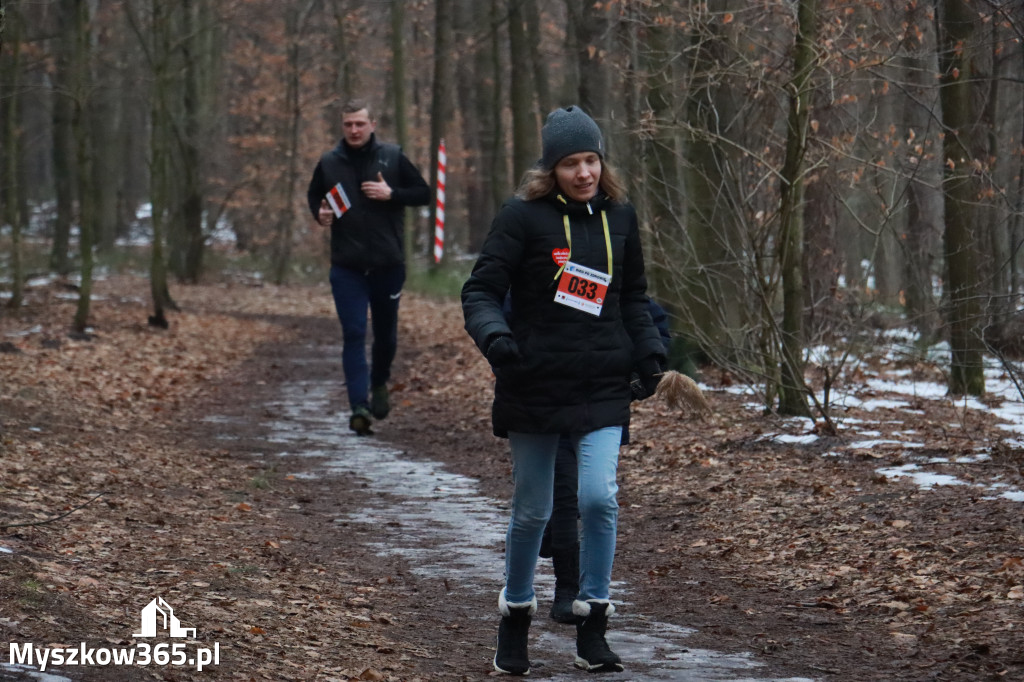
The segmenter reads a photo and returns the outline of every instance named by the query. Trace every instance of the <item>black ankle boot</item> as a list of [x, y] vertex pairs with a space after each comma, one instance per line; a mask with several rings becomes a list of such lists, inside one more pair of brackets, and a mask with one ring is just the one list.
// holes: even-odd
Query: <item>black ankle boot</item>
[[582, 601], [576, 600], [573, 606], [574, 612], [579, 618], [577, 625], [577, 652], [574, 664], [578, 668], [591, 672], [620, 672], [624, 670], [618, 655], [611, 651], [605, 639], [608, 617], [615, 611], [614, 607], [609, 601], [595, 600]]
[[573, 611], [573, 603], [578, 595], [579, 589], [579, 554], [578, 545], [567, 551], [559, 549], [553, 553], [552, 557], [555, 580], [554, 598], [549, 616], [555, 621], [564, 624], [574, 624], [578, 620]]
[[518, 676], [527, 675], [531, 671], [528, 656], [528, 633], [533, 615], [536, 611], [537, 603], [535, 598], [529, 602], [511, 604], [506, 601], [504, 589], [499, 597], [499, 609], [502, 616], [498, 632], [496, 652], [493, 663], [496, 672]]

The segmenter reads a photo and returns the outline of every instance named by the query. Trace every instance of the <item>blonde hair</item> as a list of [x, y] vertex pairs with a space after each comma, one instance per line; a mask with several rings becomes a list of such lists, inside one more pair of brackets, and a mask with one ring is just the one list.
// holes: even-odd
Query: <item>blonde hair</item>
[[[538, 166], [526, 171], [515, 195], [524, 200], [532, 200], [551, 194], [558, 186], [554, 169], [547, 170]], [[598, 187], [613, 201], [618, 202], [627, 201], [625, 188], [616, 171], [602, 157], [601, 162], [602, 169]]]

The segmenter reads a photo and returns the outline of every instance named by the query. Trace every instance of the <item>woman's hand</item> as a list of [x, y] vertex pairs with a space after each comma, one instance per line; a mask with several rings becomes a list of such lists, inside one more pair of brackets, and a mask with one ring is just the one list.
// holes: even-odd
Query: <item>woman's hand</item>
[[638, 363], [636, 369], [637, 381], [633, 382], [631, 387], [636, 400], [643, 400], [654, 395], [663, 374], [663, 370], [660, 359], [655, 356], [649, 356]]
[[498, 368], [510, 366], [521, 362], [522, 358], [521, 354], [515, 341], [511, 335], [503, 334], [496, 337], [489, 342], [485, 355], [486, 358], [493, 368]]

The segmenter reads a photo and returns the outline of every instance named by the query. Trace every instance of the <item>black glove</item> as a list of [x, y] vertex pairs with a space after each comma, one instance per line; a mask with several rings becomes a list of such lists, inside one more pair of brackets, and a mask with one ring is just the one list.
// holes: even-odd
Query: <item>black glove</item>
[[631, 401], [638, 401], [643, 400], [649, 396], [645, 389], [637, 371], [633, 370], [630, 375]]
[[634, 398], [638, 400], [643, 400], [653, 395], [663, 374], [663, 371], [660, 360], [655, 356], [649, 356], [638, 363], [636, 369], [636, 379], [630, 382]]
[[500, 368], [510, 366], [518, 363], [523, 359], [516, 343], [511, 335], [502, 334], [490, 341], [484, 355], [493, 368]]

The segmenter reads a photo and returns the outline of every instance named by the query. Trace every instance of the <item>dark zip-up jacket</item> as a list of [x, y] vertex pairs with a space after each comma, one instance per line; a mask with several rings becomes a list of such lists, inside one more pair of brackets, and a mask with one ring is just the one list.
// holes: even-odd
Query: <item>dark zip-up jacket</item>
[[[340, 218], [335, 217], [331, 225], [331, 264], [361, 270], [366, 270], [404, 263], [404, 207], [426, 205], [430, 199], [429, 187], [419, 172], [397, 145], [380, 143], [374, 134], [363, 148], [353, 149], [342, 139], [334, 149], [324, 154], [314, 170], [307, 194], [308, 203], [315, 221], [318, 217], [321, 202], [336, 183], [340, 182], [352, 204], [350, 209]], [[392, 190], [392, 198], [386, 201], [373, 200], [365, 196], [360, 188], [363, 181], [376, 181], [379, 171]]]
[[[508, 432], [549, 433], [586, 432], [627, 423], [631, 396], [628, 376], [636, 363], [650, 356], [665, 358], [664, 344], [649, 314], [643, 258], [636, 215], [631, 205], [609, 201], [603, 194], [584, 205], [555, 195], [529, 201], [516, 198], [506, 201], [496, 215], [473, 270], [461, 292], [466, 329], [483, 354], [495, 337], [511, 333], [524, 359], [517, 365], [495, 369], [496, 382], [492, 414], [493, 429], [496, 436], [507, 437]], [[555, 302], [558, 285], [556, 254], [568, 247], [563, 216], [569, 216], [572, 262], [608, 273], [608, 255], [601, 213], [606, 210], [613, 274], [599, 317]], [[510, 290], [511, 308], [507, 318], [503, 311], [503, 301]]]

